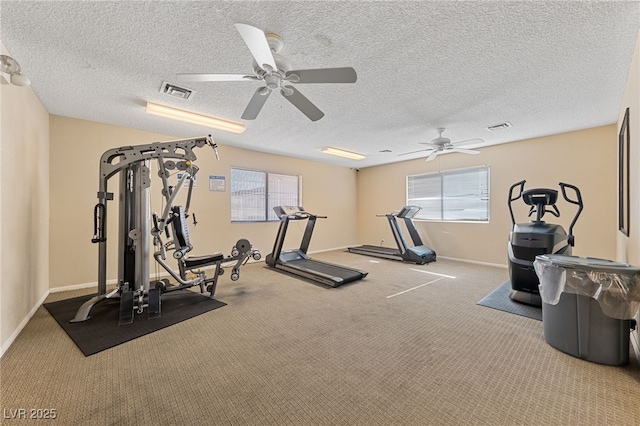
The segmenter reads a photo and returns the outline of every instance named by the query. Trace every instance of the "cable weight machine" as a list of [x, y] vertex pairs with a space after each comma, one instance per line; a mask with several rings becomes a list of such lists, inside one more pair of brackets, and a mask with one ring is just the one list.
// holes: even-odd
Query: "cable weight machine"
[[[207, 290], [214, 297], [218, 277], [224, 273], [223, 265], [234, 261], [231, 280], [238, 280], [240, 267], [251, 257], [258, 261], [261, 256], [258, 250], [254, 250], [248, 240], [240, 239], [232, 249], [231, 255], [226, 257], [220, 253], [202, 256], [187, 256], [193, 248], [190, 242], [187, 223], [194, 179], [199, 169], [194, 163], [197, 158], [193, 150], [210, 145], [218, 158], [217, 146], [210, 137], [203, 137], [116, 148], [107, 151], [101, 156], [98, 202], [94, 209], [94, 235], [91, 242], [98, 244], [98, 293], [79, 308], [72, 322], [81, 322], [90, 318], [90, 311], [98, 303], [107, 299], [120, 298], [120, 313], [119, 324], [127, 324], [133, 321], [135, 313], [142, 314], [146, 307], [149, 318], [160, 316], [161, 310], [160, 296], [164, 293], [199, 286], [201, 291]], [[117, 287], [107, 293], [107, 202], [114, 200], [114, 194], [107, 190], [108, 180], [119, 175], [118, 264]], [[149, 166], [152, 159], [157, 161], [159, 176], [162, 182], [162, 192], [166, 205], [161, 215], [150, 213], [150, 193], [151, 179]], [[178, 284], [170, 285], [167, 279], [151, 282], [149, 274], [151, 237], [156, 248], [153, 257]], [[188, 191], [184, 207], [176, 204], [178, 195], [188, 181]], [[169, 178], [174, 170], [183, 174], [174, 188], [169, 185]], [[171, 268], [166, 261], [168, 252], [173, 252], [173, 257], [178, 263], [178, 272]], [[213, 267], [213, 277], [208, 277], [201, 268]]]

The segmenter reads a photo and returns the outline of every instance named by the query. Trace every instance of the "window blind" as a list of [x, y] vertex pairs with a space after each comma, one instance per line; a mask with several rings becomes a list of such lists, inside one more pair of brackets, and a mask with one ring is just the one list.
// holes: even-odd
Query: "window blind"
[[273, 211], [273, 206], [284, 205], [299, 205], [300, 192], [299, 187], [300, 176], [271, 173], [261, 171], [231, 168], [231, 221], [275, 221], [279, 219]]
[[423, 208], [415, 218], [422, 219], [448, 221], [489, 221], [489, 166], [483, 166], [476, 168], [450, 171], [428, 174], [407, 176], [407, 203], [419, 206]]

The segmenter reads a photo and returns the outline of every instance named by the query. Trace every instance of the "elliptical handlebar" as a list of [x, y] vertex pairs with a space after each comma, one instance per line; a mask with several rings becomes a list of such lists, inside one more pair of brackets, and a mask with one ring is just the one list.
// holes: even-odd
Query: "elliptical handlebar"
[[[517, 224], [516, 223], [514, 214], [512, 208], [512, 202], [518, 200], [522, 195], [526, 181], [527, 180], [523, 180], [521, 181], [516, 183], [511, 186], [509, 190], [509, 194], [508, 205], [513, 225]], [[519, 186], [520, 186], [520, 190], [517, 196], [513, 197], [513, 189]]]
[[[538, 212], [538, 222], [546, 212], [550, 213], [557, 217], [560, 217], [560, 212], [555, 204], [557, 195], [557, 191], [551, 189], [539, 188], [528, 190], [525, 194], [524, 187], [526, 180], [522, 180], [512, 185], [509, 190], [508, 205], [512, 223], [515, 227], [516, 222], [512, 207], [512, 202], [522, 198], [526, 204], [532, 205], [529, 211], [529, 216], [534, 212]], [[574, 247], [574, 242], [573, 229], [583, 209], [583, 203], [580, 190], [574, 185], [562, 182], [559, 182], [560, 189], [564, 200], [579, 207], [570, 225], [568, 232], [568, 243]], [[573, 199], [567, 193], [567, 188], [572, 189], [576, 195]], [[514, 189], [520, 187], [517, 196], [514, 196]], [[551, 206], [553, 210], [549, 210], [544, 207], [546, 205]]]
[[[559, 182], [559, 186], [560, 186], [563, 197], [566, 201], [579, 207], [569, 227], [568, 237], [568, 241], [571, 246], [574, 246], [573, 228], [575, 224], [583, 209], [583, 204], [580, 190], [575, 186], [567, 183]], [[569, 198], [566, 192], [566, 187], [574, 190], [576, 196], [575, 200]]]

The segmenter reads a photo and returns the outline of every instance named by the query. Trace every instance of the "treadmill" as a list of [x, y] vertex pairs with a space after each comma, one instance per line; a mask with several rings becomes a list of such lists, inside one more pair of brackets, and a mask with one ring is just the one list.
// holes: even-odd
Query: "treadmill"
[[[348, 248], [349, 252], [390, 259], [421, 264], [432, 262], [436, 260], [436, 253], [430, 248], [423, 244], [412, 219], [422, 208], [418, 206], [409, 205], [404, 207], [399, 211], [383, 215], [376, 215], [379, 217], [385, 216], [389, 223], [396, 243], [398, 248], [384, 247], [380, 246], [366, 245]], [[413, 247], [409, 247], [398, 223], [397, 218], [403, 219], [414, 245]]]
[[[280, 219], [280, 224], [272, 252], [266, 256], [265, 262], [270, 267], [290, 273], [294, 275], [312, 280], [331, 287], [337, 287], [344, 284], [361, 279], [367, 276], [368, 272], [312, 259], [306, 254], [317, 218], [326, 218], [326, 216], [318, 216], [306, 211], [300, 206], [277, 206], [273, 209]], [[301, 243], [300, 248], [284, 251], [283, 246], [288, 226], [291, 220], [307, 220], [306, 226]]]

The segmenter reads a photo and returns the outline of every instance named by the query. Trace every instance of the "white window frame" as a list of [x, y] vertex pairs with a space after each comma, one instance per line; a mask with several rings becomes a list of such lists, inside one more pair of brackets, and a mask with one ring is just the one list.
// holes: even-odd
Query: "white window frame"
[[[232, 166], [230, 173], [230, 188], [231, 198], [230, 207], [231, 209], [230, 214], [232, 223], [261, 222], [267, 222], [280, 221], [273, 210], [273, 206], [270, 201], [272, 198], [270, 188], [270, 176], [276, 176], [295, 177], [297, 180], [297, 200], [294, 205], [302, 205], [302, 176], [293, 174], [275, 172]], [[253, 218], [234, 218], [234, 183], [233, 172], [234, 170], [259, 173], [264, 175], [264, 206], [259, 213], [260, 217], [255, 219], [255, 214]]]
[[[438, 172], [410, 175], [406, 176], [406, 199], [408, 205], [417, 205], [424, 208], [413, 219], [440, 222], [486, 223], [490, 222], [490, 167], [486, 165], [460, 169], [456, 169]], [[452, 218], [446, 218], [455, 214], [446, 214], [456, 209], [447, 209], [446, 203], [453, 204], [457, 200], [451, 197], [447, 197], [447, 192], [455, 188], [449, 187], [445, 188], [447, 177], [451, 178], [462, 173], [474, 171], [486, 171], [486, 183], [486, 187], [479, 188], [477, 194], [467, 194], [466, 197], [475, 199], [475, 203], [483, 207], [479, 214], [469, 214], [465, 216]], [[411, 178], [432, 177], [435, 179], [440, 179], [440, 187], [434, 186], [431, 189], [437, 190], [435, 194], [417, 194], [424, 197], [416, 197], [414, 193], [411, 199], [410, 188]], [[439, 205], [439, 215], [434, 214], [435, 209], [432, 207], [434, 203]], [[429, 199], [427, 195], [433, 195]], [[474, 204], [473, 200], [468, 204]], [[427, 206], [430, 202], [431, 207]]]

